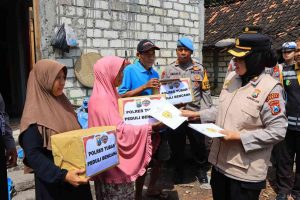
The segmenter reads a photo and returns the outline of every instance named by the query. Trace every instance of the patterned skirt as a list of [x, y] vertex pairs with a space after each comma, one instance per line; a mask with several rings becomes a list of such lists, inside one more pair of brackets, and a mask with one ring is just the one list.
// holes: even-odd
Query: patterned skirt
[[135, 198], [134, 182], [128, 183], [116, 184], [112, 184], [102, 183], [98, 181], [95, 181], [95, 187], [96, 199], [99, 200], [134, 200]]

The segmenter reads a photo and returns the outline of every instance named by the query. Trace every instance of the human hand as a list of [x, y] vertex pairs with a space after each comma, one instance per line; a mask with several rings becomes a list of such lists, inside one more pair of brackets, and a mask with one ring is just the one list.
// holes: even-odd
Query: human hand
[[68, 171], [67, 175], [65, 177], [65, 181], [68, 182], [75, 187], [79, 187], [78, 186], [83, 184], [87, 184], [90, 179], [89, 177], [87, 178], [83, 178], [79, 177], [79, 175], [84, 173], [85, 171], [85, 169], [75, 169], [77, 170]]
[[6, 152], [7, 168], [11, 168], [12, 167], [17, 166], [17, 152], [16, 148], [10, 148], [12, 149], [7, 149]]
[[240, 133], [238, 132], [226, 130], [223, 130], [219, 131], [219, 132], [225, 135], [222, 139], [226, 141], [241, 140], [240, 135]]
[[188, 117], [188, 120], [191, 121], [199, 120], [200, 118], [200, 116], [198, 112], [188, 110], [180, 109], [181, 113], [182, 116], [187, 117]]
[[159, 80], [157, 78], [153, 78], [151, 79], [144, 85], [145, 87], [145, 89], [152, 88], [159, 88], [160, 84]]

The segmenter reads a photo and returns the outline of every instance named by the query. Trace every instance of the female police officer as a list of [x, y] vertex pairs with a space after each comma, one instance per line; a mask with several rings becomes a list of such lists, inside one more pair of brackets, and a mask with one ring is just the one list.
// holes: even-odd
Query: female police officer
[[213, 165], [211, 183], [214, 200], [254, 200], [259, 199], [260, 190], [265, 187], [265, 181], [272, 148], [274, 144], [282, 140], [285, 135], [287, 124], [287, 120], [285, 116], [285, 111], [283, 95], [283, 90], [280, 84], [269, 75], [264, 73], [265, 67], [270, 67], [276, 65], [276, 59], [271, 48], [271, 41], [269, 37], [259, 33], [253, 34], [245, 33], [240, 35], [236, 40], [235, 47], [227, 51], [234, 56], [234, 61], [236, 66], [235, 71], [229, 73], [225, 80], [224, 85], [219, 98], [219, 108], [203, 110], [197, 113], [184, 110], [182, 114], [189, 117], [200, 116], [202, 123], [207, 121], [216, 120], [216, 124], [225, 129], [221, 132], [226, 136], [221, 139], [213, 139], [210, 153], [209, 160]]

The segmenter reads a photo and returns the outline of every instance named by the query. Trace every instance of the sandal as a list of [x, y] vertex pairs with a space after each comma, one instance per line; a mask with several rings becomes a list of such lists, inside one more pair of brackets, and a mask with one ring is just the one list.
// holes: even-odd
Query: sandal
[[162, 189], [148, 189], [146, 193], [146, 196], [151, 197], [157, 198], [160, 199], [168, 199], [168, 193], [162, 191]]

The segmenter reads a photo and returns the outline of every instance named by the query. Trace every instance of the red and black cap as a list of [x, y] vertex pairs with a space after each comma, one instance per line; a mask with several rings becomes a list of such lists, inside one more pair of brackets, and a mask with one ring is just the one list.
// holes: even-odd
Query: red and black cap
[[137, 51], [141, 53], [147, 51], [151, 49], [158, 50], [160, 50], [160, 48], [155, 45], [154, 44], [153, 42], [147, 39], [143, 39], [145, 40], [141, 40], [137, 46]]
[[237, 37], [235, 41], [235, 45], [232, 49], [228, 50], [228, 54], [229, 53], [236, 57], [243, 57], [248, 55], [249, 54], [254, 51], [267, 50], [271, 49], [271, 39], [269, 36], [261, 34], [262, 33], [243, 33]]

